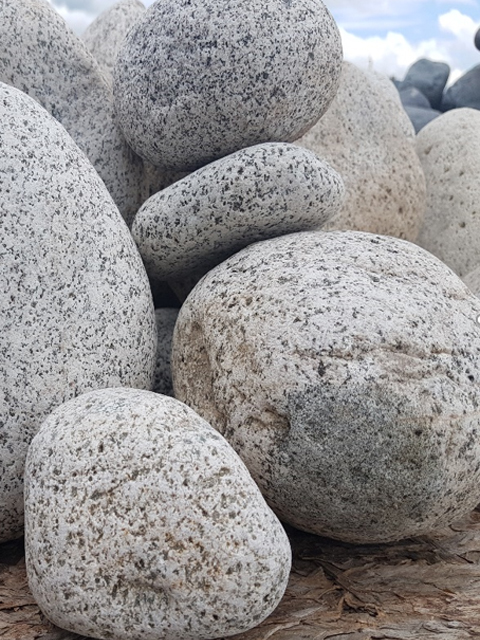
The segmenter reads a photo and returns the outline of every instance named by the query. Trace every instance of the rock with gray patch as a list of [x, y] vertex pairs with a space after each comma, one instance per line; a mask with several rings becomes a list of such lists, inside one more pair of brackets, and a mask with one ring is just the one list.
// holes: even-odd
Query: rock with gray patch
[[395, 236], [412, 241], [416, 239], [423, 220], [425, 208], [425, 178], [414, 147], [415, 135], [413, 127], [401, 104], [397, 91], [388, 78], [377, 73], [361, 70], [351, 63], [344, 62], [339, 90], [327, 113], [297, 144], [312, 150], [332, 165], [345, 180], [346, 196], [344, 204], [340, 210], [326, 225], [325, 230], [351, 229]]
[[285, 590], [289, 575], [291, 556], [288, 539], [279, 521], [266, 504], [244, 464], [220, 434], [186, 406], [172, 398], [130, 389], [111, 389], [85, 394], [57, 408], [47, 419], [30, 447], [26, 468], [26, 560], [30, 588], [43, 613], [59, 627], [90, 637], [123, 640], [199, 640], [230, 636], [256, 626], [275, 609]]
[[427, 186], [427, 206], [425, 218], [418, 240], [420, 245], [441, 259], [460, 276], [466, 275], [480, 263], [480, 221], [479, 210], [480, 188], [480, 156], [478, 152], [480, 144], [480, 111], [472, 109], [456, 109], [437, 118], [420, 131], [417, 137], [417, 151], [425, 173]]
[[114, 121], [112, 90], [96, 61], [81, 41], [67, 26], [65, 22], [47, 2], [40, 0], [2, 0], [0, 15], [0, 81], [12, 85], [31, 96], [62, 124], [89, 159], [102, 179], [128, 224], [141, 204], [156, 191], [171, 183], [177, 176], [162, 175], [158, 170], [152, 171], [131, 149]]
[[480, 402], [480, 302], [446, 265], [414, 244], [393, 238], [358, 232], [306, 232], [253, 244], [209, 272], [191, 293], [181, 309], [175, 330], [172, 363], [175, 397], [186, 402], [223, 434], [240, 454], [272, 507], [285, 521], [307, 531], [352, 542], [375, 543], [422, 535], [455, 520], [473, 508], [480, 500], [480, 452], [478, 407]]
[[310, 128], [327, 109], [336, 92], [341, 69], [342, 51], [339, 31], [332, 17], [321, 0], [267, 0], [260, 6], [247, 0], [219, 4], [212, 0], [156, 0], [130, 31], [118, 55], [114, 71], [114, 88], [115, 106], [119, 124], [133, 149], [152, 164], [171, 170], [190, 171], [243, 148], [270, 141], [293, 141]]
[[147, 277], [140, 257], [127, 228], [98, 174], [62, 126], [32, 99], [16, 89], [0, 82], [0, 189], [1, 195], [0, 278], [0, 443], [0, 542], [19, 536], [23, 530], [23, 470], [27, 447], [44, 419], [55, 406], [76, 395], [92, 389], [110, 386], [128, 386], [148, 388], [152, 385], [156, 345], [154, 311]]
[[240, 249], [256, 241], [292, 232], [320, 228], [340, 209], [344, 195], [343, 181], [336, 171], [312, 152], [288, 143], [265, 143], [239, 151], [202, 168], [153, 196], [141, 207], [134, 220], [132, 232], [150, 277], [159, 280], [174, 281], [192, 274], [202, 274]]
[[152, 391], [162, 394], [172, 396], [174, 396], [171, 369], [171, 353], [173, 334], [174, 329], [179, 310], [175, 308], [161, 308], [155, 310], [156, 323], [157, 327], [157, 353], [154, 380]]
[[143, 3], [138, 0], [121, 0], [99, 15], [86, 29], [81, 38], [111, 82], [113, 69], [117, 54], [129, 30], [142, 15], [145, 10]]

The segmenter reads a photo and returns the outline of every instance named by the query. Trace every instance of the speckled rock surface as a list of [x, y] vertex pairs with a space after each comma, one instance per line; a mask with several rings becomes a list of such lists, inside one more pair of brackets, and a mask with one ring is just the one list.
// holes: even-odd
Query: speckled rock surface
[[447, 524], [476, 505], [480, 497], [480, 453], [478, 408], [480, 401], [480, 302], [444, 264], [417, 246], [401, 240], [357, 232], [306, 232], [253, 244], [206, 274], [184, 303], [175, 327], [172, 365], [176, 398], [187, 402], [226, 437], [242, 457], [272, 507], [285, 520], [306, 531], [354, 542], [384, 542], [425, 533], [438, 526]]
[[191, 409], [171, 398], [143, 391], [111, 389], [87, 394], [56, 409], [45, 422], [30, 448], [26, 470], [26, 559], [30, 587], [42, 611], [60, 627], [91, 637], [121, 640], [199, 640], [232, 635], [259, 624], [277, 606], [286, 588], [290, 567], [290, 546], [284, 530], [267, 505], [244, 465], [226, 441]]
[[256, 241], [292, 232], [322, 227], [340, 208], [344, 195], [343, 181], [336, 171], [313, 153], [289, 143], [265, 143], [239, 151], [202, 168], [155, 195], [144, 203], [134, 219], [132, 233], [150, 276], [159, 280], [177, 280], [194, 272], [203, 273], [240, 249]]
[[111, 81], [113, 69], [117, 54], [129, 30], [142, 15], [145, 10], [143, 3], [138, 0], [121, 0], [99, 15], [86, 29], [81, 38], [89, 50], [95, 58], [106, 75]]
[[156, 341], [153, 305], [145, 269], [128, 230], [99, 176], [61, 125], [30, 98], [16, 89], [0, 83], [0, 183], [1, 203], [0, 268], [0, 514], [0, 542], [21, 535], [23, 527], [23, 469], [27, 447], [45, 417], [54, 407], [75, 395], [91, 389], [112, 386], [150, 387], [153, 377]]
[[425, 204], [425, 181], [422, 169], [414, 148], [414, 129], [402, 106], [396, 89], [386, 76], [362, 70], [345, 61], [338, 93], [327, 113], [297, 144], [313, 150], [332, 165], [344, 178], [346, 190], [345, 202], [339, 213], [326, 225], [325, 230], [352, 229], [390, 235], [410, 240], [416, 239], [423, 219]]
[[467, 274], [462, 278], [464, 282], [471, 290], [477, 297], [480, 297], [480, 265], [474, 269], [474, 270]]
[[161, 308], [155, 310], [158, 340], [157, 345], [157, 354], [153, 386], [152, 391], [162, 394], [172, 396], [174, 395], [171, 371], [171, 353], [173, 334], [175, 323], [180, 309], [172, 308]]
[[0, 81], [14, 86], [31, 96], [63, 125], [97, 170], [128, 224], [141, 204], [156, 191], [174, 180], [176, 176], [166, 176], [145, 166], [143, 161], [131, 150], [113, 119], [113, 97], [110, 85], [93, 57], [82, 42], [67, 26], [65, 22], [47, 2], [40, 0], [4, 0], [0, 5]]
[[424, 170], [427, 184], [427, 206], [424, 224], [418, 239], [420, 245], [441, 259], [459, 275], [462, 276], [473, 270], [480, 262], [480, 220], [478, 204], [480, 197], [480, 156], [478, 152], [480, 144], [480, 112], [473, 109], [456, 109], [437, 118], [426, 126], [417, 136], [417, 151]]
[[115, 107], [119, 123], [129, 143], [137, 153], [157, 166], [180, 171], [194, 170], [220, 157], [262, 142], [295, 140], [311, 127], [327, 109], [337, 89], [342, 57], [341, 39], [336, 24], [321, 0], [267, 0], [260, 6], [247, 0], [219, 4], [211, 0], [157, 0], [130, 31], [118, 55], [114, 71]]

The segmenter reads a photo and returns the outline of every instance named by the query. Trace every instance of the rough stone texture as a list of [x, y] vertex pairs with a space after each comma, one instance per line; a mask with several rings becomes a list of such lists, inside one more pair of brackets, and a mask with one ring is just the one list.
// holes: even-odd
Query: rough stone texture
[[322, 227], [340, 208], [344, 195], [343, 181], [336, 171], [312, 152], [288, 143], [266, 143], [241, 150], [204, 167], [150, 198], [137, 213], [132, 226], [132, 232], [150, 277], [160, 280], [177, 280], [194, 272], [202, 274], [234, 253], [252, 242], [292, 232]]
[[115, 108], [120, 126], [133, 149], [155, 165], [169, 169], [183, 171], [196, 169], [214, 160], [243, 148], [270, 141], [293, 141], [310, 128], [327, 109], [336, 92], [341, 68], [342, 52], [340, 36], [335, 22], [321, 0], [265, 0], [261, 6], [248, 0], [217, 4], [212, 0], [157, 0], [130, 31], [118, 55], [114, 71]]
[[121, 0], [99, 15], [87, 28], [81, 37], [86, 46], [95, 58], [105, 74], [111, 80], [115, 61], [119, 50], [129, 30], [142, 15], [145, 10], [143, 3], [138, 0]]
[[464, 282], [471, 290], [477, 297], [480, 297], [480, 265], [474, 269], [474, 270], [467, 274], [462, 278]]
[[401, 86], [406, 87], [410, 86], [415, 87], [421, 91], [428, 99], [431, 107], [435, 109], [439, 109], [442, 102], [443, 91], [450, 75], [450, 69], [449, 65], [443, 62], [435, 62], [428, 59], [419, 59], [408, 70]]
[[401, 101], [404, 106], [412, 106], [430, 109], [431, 105], [426, 97], [420, 90], [412, 86], [404, 88], [399, 88], [399, 94]]
[[141, 204], [156, 191], [174, 180], [176, 176], [164, 175], [145, 166], [143, 161], [131, 150], [113, 119], [113, 97], [111, 88], [95, 60], [81, 41], [67, 26], [65, 22], [45, 0], [4, 0], [0, 4], [0, 81], [14, 86], [32, 97], [63, 125], [94, 166], [107, 187], [128, 224]]
[[0, 541], [21, 535], [23, 526], [23, 469], [27, 447], [45, 417], [54, 407], [75, 395], [91, 389], [112, 386], [150, 387], [153, 377], [156, 343], [154, 312], [148, 281], [142, 262], [128, 230], [99, 176], [62, 126], [29, 97], [12, 87], [0, 83], [0, 349]]
[[445, 91], [441, 107], [441, 111], [446, 111], [461, 108], [467, 108], [480, 109], [480, 65], [476, 65], [462, 76]]
[[345, 62], [338, 92], [328, 112], [297, 144], [313, 150], [333, 166], [345, 180], [346, 198], [343, 206], [324, 228], [325, 230], [350, 229], [373, 232], [413, 240], [417, 237], [423, 218], [425, 203], [425, 181], [422, 169], [414, 148], [414, 129], [402, 106], [396, 88], [386, 77], [376, 73], [361, 70], [352, 64]]
[[355, 542], [383, 542], [423, 534], [460, 516], [478, 503], [480, 496], [480, 443], [478, 437], [478, 409], [480, 401], [480, 302], [444, 264], [417, 246], [401, 240], [357, 232], [316, 232], [294, 234], [251, 245], [206, 274], [184, 303], [175, 327], [172, 363], [176, 398], [187, 402], [226, 437], [242, 457], [272, 507], [286, 521], [307, 531]]
[[420, 130], [430, 122], [439, 116], [442, 112], [428, 108], [424, 108], [405, 105], [404, 108], [412, 123], [417, 134]]
[[175, 323], [180, 309], [172, 308], [155, 309], [158, 341], [157, 342], [157, 354], [154, 379], [154, 383], [152, 389], [154, 392], [170, 396], [174, 396], [171, 369], [171, 353], [173, 334]]
[[459, 109], [446, 113], [436, 119], [421, 131], [417, 137], [417, 151], [424, 169], [427, 185], [427, 206], [424, 224], [418, 239], [420, 245], [441, 259], [459, 275], [462, 276], [473, 270], [480, 261], [480, 218], [479, 214], [480, 182], [480, 156], [478, 152], [480, 145], [480, 113], [472, 109]]
[[278, 604], [286, 588], [291, 561], [290, 544], [283, 528], [267, 505], [241, 460], [221, 436], [189, 408], [174, 399], [152, 393], [125, 389], [110, 389], [84, 395], [54, 410], [31, 445], [26, 466], [26, 559], [30, 588], [42, 610], [53, 622], [65, 629], [97, 638], [115, 638], [119, 640], [199, 640], [232, 635], [259, 624]]

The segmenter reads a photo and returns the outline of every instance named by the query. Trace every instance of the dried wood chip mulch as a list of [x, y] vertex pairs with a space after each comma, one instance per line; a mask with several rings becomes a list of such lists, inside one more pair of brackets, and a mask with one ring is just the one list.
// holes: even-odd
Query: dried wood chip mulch
[[[480, 512], [476, 510], [463, 520], [429, 537], [410, 539], [395, 544], [366, 546], [348, 545], [288, 529], [294, 553], [294, 564], [288, 589], [280, 606], [261, 626], [246, 633], [235, 636], [234, 640], [453, 640], [480, 639]], [[58, 629], [44, 619], [28, 590], [21, 542], [0, 545], [0, 639], [8, 640], [83, 640], [78, 636]]]

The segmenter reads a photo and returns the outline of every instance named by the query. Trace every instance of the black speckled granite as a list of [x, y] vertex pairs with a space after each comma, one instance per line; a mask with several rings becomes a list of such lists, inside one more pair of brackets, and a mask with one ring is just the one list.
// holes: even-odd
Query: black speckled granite
[[45, 417], [61, 402], [87, 390], [111, 386], [151, 387], [155, 359], [156, 337], [153, 304], [145, 270], [127, 227], [99, 176], [62, 126], [32, 99], [16, 89], [0, 82], [0, 462], [0, 541], [22, 534], [23, 494], [23, 466], [28, 445]]
[[309, 129], [327, 109], [337, 89], [342, 57], [341, 39], [336, 24], [321, 0], [265, 0], [259, 3], [248, 0], [230, 0], [220, 3], [209, 0], [156, 0], [130, 31], [119, 53], [114, 70], [114, 97], [118, 122], [131, 146], [137, 153], [157, 166], [180, 171], [192, 170], [242, 148], [269, 141], [293, 141]]
[[243, 458], [273, 509], [286, 521], [308, 531], [353, 542], [379, 543], [428, 533], [437, 526], [444, 526], [471, 510], [480, 500], [480, 302], [448, 267], [418, 246], [398, 239], [358, 232], [303, 232], [249, 246], [208, 273], [193, 290], [182, 307], [175, 328], [172, 361], [175, 396], [186, 402], [223, 434]]

